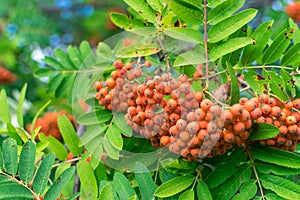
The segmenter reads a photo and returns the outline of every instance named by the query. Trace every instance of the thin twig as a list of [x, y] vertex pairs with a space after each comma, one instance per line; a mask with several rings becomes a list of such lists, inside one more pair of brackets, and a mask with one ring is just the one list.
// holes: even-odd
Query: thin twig
[[245, 67], [247, 66], [241, 67], [233, 67], [234, 70], [239, 70], [254, 69], [258, 69], [273, 68], [284, 69], [293, 70], [293, 68], [282, 66], [275, 66], [271, 65], [273, 66], [249, 66]]
[[204, 40], [205, 54], [206, 64], [205, 62], [206, 78], [206, 84], [205, 89], [208, 89], [209, 85], [209, 79], [208, 74], [209, 76], [208, 71], [209, 65], [208, 50], [208, 46], [207, 29], [207, 0], [205, 0], [203, 1], [204, 15]]
[[58, 167], [60, 164], [65, 163], [69, 163], [78, 161], [82, 158], [81, 157], [77, 157], [77, 158], [72, 159], [64, 161], [65, 162], [61, 162], [53, 165], [52, 168]]
[[250, 163], [253, 169], [254, 175], [255, 173], [256, 180], [258, 184], [260, 191], [261, 195], [261, 199], [264, 200], [265, 200], [265, 197], [263, 191], [262, 185], [260, 180], [258, 176], [258, 174], [256, 168], [254, 164], [254, 160], [252, 154], [249, 149], [248, 147], [246, 150], [248, 155], [250, 159]]

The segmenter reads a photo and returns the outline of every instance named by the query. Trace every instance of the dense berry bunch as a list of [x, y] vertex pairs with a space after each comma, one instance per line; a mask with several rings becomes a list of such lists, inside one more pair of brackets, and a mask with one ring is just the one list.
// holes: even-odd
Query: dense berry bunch
[[[69, 114], [68, 115], [66, 111], [62, 111], [58, 112], [48, 112], [42, 117], [37, 119], [36, 123], [34, 125], [34, 129], [35, 129], [40, 126], [41, 128], [39, 132], [42, 133], [43, 133], [47, 136], [51, 135], [52, 136], [59, 140], [63, 139], [62, 138], [60, 131], [58, 127], [58, 116], [61, 115], [66, 115], [68, 118], [72, 123], [75, 127], [75, 122], [73, 116]], [[26, 128], [29, 133], [32, 125], [33, 124], [28, 124]], [[36, 137], [38, 138], [38, 134]]]
[[300, 139], [300, 115], [297, 109], [300, 108], [300, 99], [295, 100], [284, 104], [275, 98], [271, 98], [265, 94], [249, 99], [245, 98], [241, 98], [239, 103], [229, 106], [224, 105], [219, 102], [214, 103], [210, 99], [206, 98], [202, 92], [194, 92], [191, 87], [191, 82], [185, 74], [181, 74], [177, 78], [173, 78], [169, 73], [165, 73], [151, 77], [145, 77], [143, 83], [138, 83], [135, 79], [139, 78], [143, 75], [141, 66], [151, 67], [151, 63], [148, 61], [141, 65], [132, 62], [127, 63], [124, 67], [122, 62], [118, 60], [114, 62], [115, 71], [111, 72], [111, 78], [107, 79], [105, 83], [99, 81], [95, 85], [97, 92], [96, 97], [100, 104], [111, 110], [125, 113], [125, 119], [128, 125], [132, 127], [135, 133], [144, 137], [151, 141], [153, 146], [167, 146], [170, 152], [180, 155], [190, 160], [198, 160], [199, 158], [212, 157], [216, 155], [225, 153], [227, 150], [236, 146], [244, 146], [250, 136], [249, 130], [254, 123], [268, 123], [278, 127], [280, 131], [276, 137], [265, 140], [259, 141], [261, 144], [287, 150], [294, 150], [296, 145]]

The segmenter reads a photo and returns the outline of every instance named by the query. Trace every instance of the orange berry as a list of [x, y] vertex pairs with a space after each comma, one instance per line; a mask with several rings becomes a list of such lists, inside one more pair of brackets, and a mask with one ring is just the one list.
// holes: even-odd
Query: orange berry
[[245, 131], [245, 124], [242, 122], [236, 122], [233, 127], [234, 131], [239, 133]]
[[225, 122], [229, 123], [230, 122], [232, 121], [233, 117], [233, 116], [231, 112], [232, 111], [226, 110], [224, 112], [224, 116]]
[[142, 77], [140, 76], [144, 73], [143, 72], [140, 68], [136, 68], [133, 70], [133, 74], [135, 78], [137, 78]]
[[257, 108], [256, 102], [252, 101], [254, 100], [250, 100], [246, 102], [244, 106], [245, 109], [249, 112], [253, 111], [256, 107]]
[[195, 98], [196, 98], [198, 102], [201, 102], [203, 97], [203, 93], [201, 92], [196, 92], [195, 94]]
[[179, 119], [176, 123], [176, 125], [180, 131], [182, 131], [186, 129], [187, 123], [185, 120], [181, 119]]
[[245, 105], [245, 104], [248, 100], [248, 99], [244, 97], [240, 99], [239, 102], [240, 105]]
[[279, 128], [279, 135], [286, 135], [288, 131], [288, 129], [285, 125], [281, 125]]
[[208, 134], [209, 133], [215, 133], [216, 132], [218, 127], [216, 123], [214, 122], [208, 122], [207, 127]]
[[208, 133], [206, 129], [202, 129], [198, 132], [197, 136], [200, 141], [202, 141], [206, 139], [206, 137], [207, 139], [209, 135], [208, 134]]
[[117, 69], [122, 69], [123, 65], [123, 62], [120, 60], [116, 60], [115, 62], [114, 60], [113, 66]]
[[230, 110], [233, 116], [238, 116], [242, 114], [243, 110], [242, 106], [239, 104], [235, 104], [233, 105], [232, 105]]
[[167, 107], [172, 110], [174, 110], [177, 106], [177, 101], [173, 99], [170, 99], [167, 103]]
[[212, 117], [216, 117], [221, 115], [222, 110], [220, 106], [216, 105], [212, 105], [209, 110], [212, 115]]
[[199, 121], [198, 124], [199, 122], [199, 127], [202, 129], [206, 129], [208, 124], [208, 121]]
[[287, 116], [286, 118], [286, 122], [288, 125], [292, 125], [297, 123], [297, 120], [295, 116]]
[[293, 107], [299, 109], [300, 107], [300, 99], [297, 99], [293, 100]]
[[261, 106], [262, 113], [266, 115], [270, 114], [271, 112], [271, 106], [267, 105], [269, 104], [265, 104]]
[[155, 93], [151, 90], [153, 89], [146, 88], [148, 89], [145, 89], [144, 93], [147, 98], [152, 98], [154, 94]]
[[189, 122], [197, 121], [196, 120], [196, 116], [194, 112], [189, 112], [186, 117]]
[[260, 108], [258, 108], [254, 109], [251, 113], [250, 111], [250, 115], [251, 119], [255, 119], [259, 118], [262, 114], [262, 112]]
[[144, 64], [146, 68], [151, 68], [152, 66], [152, 62], [148, 60], [147, 61], [146, 60]]
[[273, 119], [270, 117], [266, 117], [265, 119], [265, 123], [269, 124], [273, 124]]
[[187, 126], [187, 131], [192, 134], [194, 134], [198, 132], [199, 128], [198, 123], [196, 122], [190, 122]]
[[248, 131], [244, 131], [240, 133], [239, 132], [239, 136], [242, 140], [246, 141], [249, 137], [250, 135]]
[[170, 121], [175, 123], [180, 117], [178, 114], [174, 113], [173, 112], [170, 116]]
[[289, 125], [288, 128], [289, 133], [292, 133], [293, 134], [297, 132], [298, 128], [299, 127], [295, 124], [291, 125]]
[[245, 122], [248, 121], [250, 118], [250, 114], [247, 110], [243, 110], [241, 116], [240, 114], [239, 119], [241, 122]]
[[132, 69], [133, 65], [132, 67], [132, 63], [126, 63], [124, 67], [126, 69], [124, 70], [128, 70], [127, 71]]
[[292, 102], [288, 100], [288, 101], [284, 103], [284, 107], [289, 110], [292, 108], [293, 108], [293, 102]]
[[300, 120], [300, 113], [298, 112], [292, 112], [292, 117], [293, 115], [296, 119], [298, 123]]
[[266, 141], [266, 145], [271, 146], [275, 146], [276, 142], [274, 139], [267, 139]]
[[252, 126], [252, 121], [250, 118], [249, 120], [245, 122], [245, 128], [246, 130], [251, 128]]
[[175, 125], [171, 127], [170, 126], [169, 132], [171, 135], [175, 135], [178, 134], [179, 131], [177, 127]]
[[279, 118], [277, 118], [281, 121], [285, 121], [287, 116], [285, 112], [280, 112]]
[[268, 105], [272, 106], [270, 107], [276, 106], [276, 99], [274, 98], [269, 98], [268, 101]]
[[178, 80], [182, 83], [184, 83], [188, 80], [188, 76], [185, 74], [181, 74], [178, 78]]
[[267, 94], [261, 94], [261, 96], [260, 94], [258, 98], [259, 102], [263, 103], [267, 103], [269, 99]]
[[284, 145], [282, 144], [286, 143], [286, 138], [281, 136], [279, 136], [276, 141], [277, 144], [280, 145]]
[[187, 131], [183, 131], [179, 133], [179, 139], [184, 142], [188, 142], [190, 139], [190, 133]]
[[205, 110], [203, 111], [208, 111], [213, 104], [211, 101], [212, 100], [206, 99], [205, 99], [200, 103], [201, 109]]
[[190, 154], [193, 156], [198, 156], [200, 151], [200, 149], [198, 148], [194, 148], [190, 150]]
[[185, 93], [185, 94], [189, 92], [190, 92], [190, 85], [188, 83], [184, 83], [179, 86], [179, 90], [181, 93]]
[[160, 142], [163, 146], [167, 146], [170, 142], [170, 137], [168, 136], [163, 136], [160, 138]]
[[279, 128], [281, 126], [281, 122], [277, 120], [274, 120], [273, 123], [273, 125]]
[[232, 132], [229, 132], [225, 133], [223, 137], [225, 142], [232, 143], [235, 141], [235, 136]]

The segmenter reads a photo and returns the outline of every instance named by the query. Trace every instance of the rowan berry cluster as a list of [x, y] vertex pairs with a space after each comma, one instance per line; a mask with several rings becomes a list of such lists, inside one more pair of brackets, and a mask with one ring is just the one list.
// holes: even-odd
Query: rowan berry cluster
[[141, 66], [151, 67], [151, 62], [147, 61], [143, 65], [138, 64], [128, 63], [123, 66], [122, 61], [118, 60], [114, 62], [115, 71], [111, 72], [111, 77], [104, 82], [96, 82], [94, 86], [97, 91], [96, 97], [100, 104], [111, 110], [125, 113], [125, 119], [128, 125], [132, 127], [135, 133], [144, 137], [151, 141], [153, 146], [167, 146], [170, 152], [180, 155], [190, 160], [198, 160], [199, 158], [212, 157], [216, 155], [225, 153], [227, 150], [237, 146], [244, 146], [249, 140], [250, 135], [249, 130], [254, 123], [267, 123], [272, 124], [280, 129], [279, 133], [276, 137], [258, 142], [262, 144], [288, 150], [294, 150], [296, 145], [300, 139], [300, 115], [296, 109], [300, 108], [300, 99], [284, 103], [265, 94], [249, 99], [245, 98], [241, 98], [239, 103], [229, 106], [225, 106], [219, 102], [215, 102], [205, 97], [203, 93], [198, 91], [194, 92], [191, 87], [191, 82], [185, 74], [181, 74], [177, 78], [173, 78], [169, 73], [165, 73], [151, 77], [146, 77], [143, 83], [139, 83], [135, 80], [141, 77], [143, 73]]
[[[58, 127], [58, 116], [61, 115], [66, 115], [71, 122], [74, 126], [75, 128], [75, 122], [73, 116], [67, 113], [67, 112], [63, 110], [59, 112], [48, 112], [42, 117], [38, 118], [35, 124], [34, 125], [34, 129], [35, 129], [40, 126], [41, 127], [39, 132], [42, 133], [43, 133], [47, 136], [52, 136], [57, 139], [60, 140], [62, 140], [62, 136], [60, 131]], [[28, 132], [30, 132], [32, 124], [27, 124], [26, 128]], [[38, 139], [39, 134], [35, 137]]]

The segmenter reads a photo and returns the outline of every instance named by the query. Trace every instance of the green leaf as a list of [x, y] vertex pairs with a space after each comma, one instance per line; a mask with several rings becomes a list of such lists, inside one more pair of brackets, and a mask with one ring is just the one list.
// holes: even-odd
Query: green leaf
[[19, 102], [18, 100], [17, 115], [17, 120], [20, 127], [23, 127], [24, 126], [23, 117], [23, 106], [25, 98], [27, 88], [27, 84], [25, 84], [22, 89], [20, 93]]
[[113, 23], [117, 26], [121, 28], [126, 30], [130, 30], [138, 28], [144, 28], [145, 26], [142, 20], [134, 19], [129, 18], [127, 15], [113, 12], [110, 13], [110, 18]]
[[101, 123], [101, 124], [89, 126], [88, 127], [86, 131], [82, 137], [81, 136], [82, 145], [86, 145], [94, 140], [98, 136], [102, 134], [107, 129], [107, 126], [106, 125]]
[[70, 121], [66, 116], [58, 116], [58, 126], [61, 133], [64, 141], [70, 151], [75, 156], [77, 156], [81, 154], [83, 149], [82, 147], [79, 147], [79, 141], [80, 141], [74, 128], [72, 123]]
[[151, 22], [152, 23], [156, 22], [156, 14], [155, 12], [146, 1], [142, 0], [125, 0], [123, 1], [127, 4], [137, 12], [141, 17], [147, 21]]
[[297, 23], [295, 23], [293, 19], [289, 18], [289, 22], [290, 28], [293, 28], [295, 32], [294, 34], [294, 38], [293, 41], [294, 39], [294, 44], [300, 43], [300, 31]]
[[2, 170], [4, 165], [3, 154], [0, 146], [0, 173]]
[[198, 199], [212, 200], [212, 196], [207, 185], [206, 185], [204, 181], [200, 180], [198, 180], [197, 189], [197, 193]]
[[293, 46], [286, 52], [281, 60], [281, 64], [282, 66], [299, 65], [300, 61], [300, 43], [298, 43]]
[[277, 149], [264, 146], [260, 145], [253, 145], [251, 149], [254, 158], [265, 162], [275, 164], [281, 166], [292, 168], [300, 168], [300, 156], [294, 153]]
[[114, 121], [113, 123], [121, 130], [124, 135], [128, 137], [132, 137], [132, 131], [133, 133], [132, 127], [127, 125], [126, 121], [124, 119], [125, 114], [121, 113], [120, 114], [119, 112], [114, 114]]
[[235, 51], [248, 45], [252, 43], [254, 41], [250, 38], [244, 37], [240, 37], [236, 38], [230, 39], [223, 43], [211, 49], [209, 53], [210, 58], [214, 61], [223, 56], [227, 54]]
[[60, 70], [64, 69], [64, 68], [61, 63], [57, 60], [51, 57], [46, 56], [43, 60], [43, 62], [44, 62], [50, 66], [56, 69], [56, 70]]
[[272, 20], [273, 21], [268, 21], [263, 23], [249, 36], [255, 40], [252, 45], [249, 45], [246, 47], [245, 48], [241, 59], [243, 64], [246, 65], [247, 63], [251, 63], [257, 59], [262, 53], [264, 49], [272, 34], [272, 32], [271, 27], [274, 21]]
[[116, 57], [123, 58], [130, 58], [142, 56], [147, 56], [158, 53], [161, 50], [158, 44], [156, 43], [150, 43], [140, 42], [142, 43], [133, 44], [126, 47], [120, 49], [115, 53]]
[[285, 88], [282, 87], [284, 86], [279, 86], [278, 83], [274, 82], [274, 81], [273, 79], [269, 86], [271, 90], [271, 92], [275, 95], [281, 100], [284, 102], [285, 102], [290, 99], [289, 98], [289, 97], [286, 92]]
[[255, 165], [258, 170], [262, 173], [267, 174], [272, 174], [270, 173], [281, 176], [291, 175], [295, 175], [300, 173], [300, 168], [296, 168], [296, 169], [284, 167], [276, 165], [263, 163], [256, 163]]
[[57, 158], [62, 161], [63, 161], [67, 158], [68, 154], [68, 152], [62, 143], [57, 140], [57, 139], [52, 136], [45, 136], [45, 135], [40, 133], [39, 135], [39, 139], [43, 142], [48, 143], [48, 147], [51, 151], [51, 152], [55, 153]]
[[226, 38], [230, 35], [238, 30], [254, 18], [257, 12], [257, 10], [253, 9], [247, 9], [232, 16], [218, 23], [214, 26], [208, 31], [208, 41], [211, 43], [215, 43], [220, 41]]
[[211, 188], [215, 188], [221, 184], [228, 179], [238, 171], [238, 170], [235, 164], [231, 162], [225, 162], [227, 163], [222, 163], [218, 164], [214, 170], [208, 175], [205, 181], [208, 187]]
[[195, 47], [195, 48], [191, 50], [181, 54], [177, 56], [177, 57], [175, 60], [173, 65], [174, 67], [198, 64], [205, 63], [206, 61], [205, 57], [204, 56], [204, 50], [202, 47], [198, 46]]
[[151, 6], [153, 10], [160, 12], [163, 10], [163, 6], [160, 0], [147, 0], [147, 3]]
[[274, 137], [279, 133], [279, 129], [276, 127], [270, 124], [262, 123], [254, 123], [251, 128], [250, 131], [250, 136], [249, 140], [263, 140], [268, 139]]
[[19, 167], [19, 171], [18, 173], [21, 180], [26, 183], [29, 183], [31, 180], [33, 176], [34, 171], [34, 167], [36, 152], [36, 148], [35, 144], [31, 141], [29, 141], [25, 143], [21, 151], [20, 158]]
[[92, 50], [90, 44], [89, 46], [89, 42], [85, 41], [82, 41], [80, 44], [79, 48], [82, 56], [83, 61], [85, 59], [90, 55], [91, 55]]
[[46, 92], [51, 93], [55, 92], [64, 79], [65, 75], [63, 74], [57, 74], [59, 75], [55, 75], [53, 78], [52, 76], [48, 84], [48, 91]]
[[119, 151], [115, 148], [114, 148], [110, 142], [106, 137], [103, 142], [103, 145], [104, 149], [110, 158], [117, 160], [119, 159]]
[[47, 200], [56, 200], [58, 197], [60, 193], [63, 188], [73, 176], [75, 172], [75, 168], [74, 166], [67, 169], [55, 180], [53, 184], [49, 189], [45, 195], [44, 199]]
[[99, 200], [104, 199], [114, 199], [114, 195], [113, 190], [110, 184], [108, 183], [101, 189], [103, 190], [99, 191]]
[[147, 167], [143, 164], [139, 162], [138, 161], [135, 165], [135, 167], [134, 171], [136, 180], [139, 187], [140, 192], [142, 197], [142, 199], [153, 199], [156, 188], [155, 184], [152, 179], [152, 177]]
[[173, 28], [168, 28], [163, 31], [165, 34], [169, 36], [178, 40], [180, 40], [192, 43], [202, 43], [203, 45], [203, 37], [200, 31], [193, 29], [187, 28], [171, 27]]
[[86, 114], [80, 115], [77, 121], [79, 124], [86, 125], [92, 125], [101, 123], [109, 121], [112, 117], [112, 112], [108, 110], [101, 110], [97, 109], [99, 110], [92, 111]]
[[1, 119], [5, 124], [6, 122], [6, 124], [11, 122], [11, 117], [9, 107], [8, 105], [6, 92], [3, 88], [3, 90], [1, 90], [0, 95], [0, 111], [1, 109], [0, 115]]
[[294, 81], [294, 76], [293, 76], [285, 70], [283, 69], [281, 69], [280, 73], [281, 77], [283, 80], [283, 82], [285, 86], [291, 93], [292, 97], [295, 97], [296, 93], [296, 89], [294, 83], [295, 79]]
[[54, 73], [54, 69], [48, 68], [40, 68], [34, 72], [34, 75], [39, 78], [48, 77], [49, 77]]
[[34, 198], [34, 197], [30, 191], [30, 190], [23, 186], [9, 180], [7, 180], [7, 184], [0, 184], [0, 199], [3, 200], [33, 200]]
[[182, 176], [174, 178], [166, 182], [161, 185], [156, 189], [155, 194], [158, 197], [169, 197], [174, 195], [184, 190], [189, 187], [193, 183], [194, 179], [194, 176], [188, 175], [184, 176]]
[[35, 176], [33, 183], [33, 190], [39, 195], [41, 195], [44, 191], [47, 185], [49, 177], [50, 177], [51, 170], [55, 160], [55, 154], [51, 153], [47, 155], [46, 155], [40, 165]]
[[72, 62], [76, 69], [79, 69], [80, 68], [83, 61], [81, 55], [79, 51], [76, 47], [68, 46], [67, 51], [71, 62]]
[[15, 140], [11, 138], [8, 138], [4, 140], [2, 144], [2, 151], [4, 163], [5, 169], [7, 173], [13, 175], [11, 176], [16, 176], [18, 167], [18, 151], [17, 144], [16, 140]]
[[255, 72], [251, 71], [248, 71], [244, 73], [244, 76], [245, 80], [251, 87], [256, 94], [262, 94], [265, 89], [264, 88], [264, 84], [267, 82], [263, 80], [257, 80], [257, 74]]
[[255, 195], [257, 193], [257, 189], [256, 182], [255, 180], [250, 180], [246, 182], [242, 184], [242, 185], [239, 190], [240, 192], [238, 193], [234, 196], [233, 196], [232, 200], [248, 199], [252, 199]]
[[97, 50], [97, 54], [98, 52], [99, 57], [106, 59], [104, 60], [109, 60], [113, 59], [113, 57], [112, 50], [109, 45], [103, 42], [100, 42], [98, 45]]
[[56, 58], [58, 58], [63, 67], [63, 69], [72, 70], [77, 68], [73, 65], [73, 64], [66, 52], [65, 52], [61, 49], [60, 48], [56, 48], [54, 51], [54, 54]]
[[123, 140], [121, 135], [121, 131], [113, 124], [107, 129], [106, 134], [109, 140], [113, 147], [119, 150], [122, 150], [123, 144]]
[[300, 186], [295, 183], [288, 180], [287, 179], [272, 175], [264, 175], [260, 177], [262, 184], [264, 188], [272, 190], [274, 192], [278, 195], [284, 198], [289, 199], [300, 199]]
[[243, 6], [245, 2], [245, 0], [227, 0], [220, 4], [209, 12], [208, 15], [208, 23], [213, 25], [229, 17], [235, 12]]
[[35, 115], [31, 124], [32, 124], [31, 129], [30, 127], [31, 138], [35, 138], [36, 136], [34, 130], [34, 125], [35, 125], [38, 118], [43, 111], [44, 110], [45, 110], [47, 106], [51, 103], [51, 100], [50, 100], [46, 102], [46, 104], [41, 107]]
[[227, 68], [229, 73], [230, 79], [231, 80], [230, 83], [231, 87], [230, 94], [230, 104], [232, 105], [239, 102], [240, 97], [240, 93], [237, 77], [233, 68], [228, 64], [227, 63]]
[[132, 188], [130, 183], [124, 175], [118, 172], [117, 171], [114, 175], [112, 183], [120, 199], [121, 200], [126, 200], [130, 197], [136, 194], [133, 188]]
[[190, 189], [184, 192], [179, 196], [178, 200], [188, 200], [186, 199], [190, 200], [194, 200], [195, 199], [194, 196], [194, 190], [192, 189]]
[[203, 12], [197, 7], [189, 2], [176, 0], [171, 0], [168, 5], [169, 5], [170, 9], [180, 18], [184, 20], [184, 21], [188, 23], [200, 25], [202, 23], [203, 19]]
[[77, 163], [77, 169], [79, 178], [81, 182], [80, 188], [81, 196], [82, 199], [97, 199], [98, 194], [98, 190], [96, 178], [93, 170], [90, 164], [91, 163], [89, 163], [85, 161], [81, 161]]
[[286, 200], [286, 199], [281, 197], [274, 193], [267, 193], [266, 195], [265, 193], [265, 198], [268, 200]]
[[279, 59], [282, 55], [282, 54], [286, 49], [289, 45], [293, 36], [294, 31], [293, 33], [292, 29], [288, 28], [290, 29], [287, 29], [278, 34], [277, 36], [272, 43], [267, 49], [263, 56], [262, 61], [263, 65], [273, 63]]
[[215, 7], [219, 5], [225, 1], [223, 0], [208, 0], [207, 2], [207, 6], [213, 8], [211, 7]]
[[73, 86], [76, 78], [76, 74], [70, 74], [66, 75], [60, 84], [55, 92], [55, 96], [56, 98], [60, 98], [68, 92], [72, 91]]

